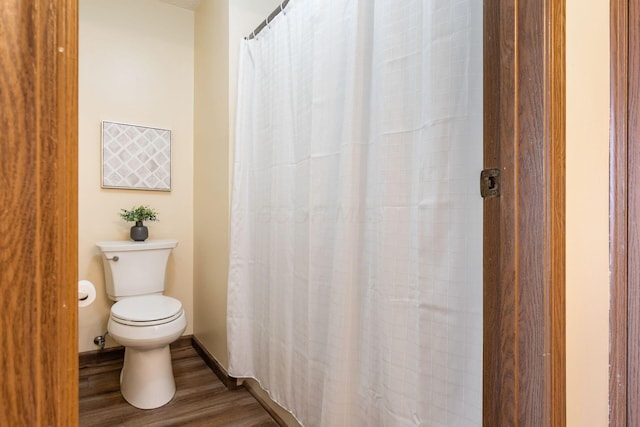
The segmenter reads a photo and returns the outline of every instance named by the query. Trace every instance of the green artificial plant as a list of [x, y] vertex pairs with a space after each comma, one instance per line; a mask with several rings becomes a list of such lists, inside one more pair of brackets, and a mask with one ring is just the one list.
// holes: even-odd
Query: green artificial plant
[[158, 221], [157, 217], [158, 213], [154, 209], [147, 206], [141, 205], [142, 206], [135, 207], [130, 210], [122, 209], [119, 215], [124, 220], [128, 222]]

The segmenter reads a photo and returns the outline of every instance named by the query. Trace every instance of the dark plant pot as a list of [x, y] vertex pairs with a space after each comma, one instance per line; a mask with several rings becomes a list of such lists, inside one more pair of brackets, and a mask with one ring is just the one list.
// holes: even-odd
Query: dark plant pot
[[132, 240], [137, 241], [145, 241], [148, 237], [148, 227], [144, 226], [142, 221], [137, 221], [135, 226], [132, 226], [130, 230], [130, 236]]

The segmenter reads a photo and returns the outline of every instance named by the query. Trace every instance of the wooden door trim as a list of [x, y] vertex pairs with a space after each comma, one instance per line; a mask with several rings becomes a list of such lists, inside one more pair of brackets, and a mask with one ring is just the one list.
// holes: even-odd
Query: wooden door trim
[[0, 169], [0, 243], [5, 250], [0, 255], [0, 293], [3, 299], [0, 363], [3, 369], [0, 385], [0, 419], [8, 425], [59, 426], [77, 425], [78, 416], [77, 263], [77, 0], [7, 0], [0, 7], [0, 25], [3, 35], [0, 45], [0, 110], [0, 132], [3, 142]]
[[629, 0], [611, 0], [610, 7], [611, 56], [610, 67], [611, 78], [610, 97], [610, 237], [611, 274], [610, 291], [611, 296], [610, 307], [609, 404], [609, 426], [627, 426], [627, 308], [628, 250], [628, 151], [627, 125], [628, 117], [628, 83]]
[[485, 200], [484, 219], [484, 342], [483, 425], [564, 426], [566, 422], [565, 371], [565, 2], [546, 0], [485, 0], [484, 77], [485, 114], [484, 127], [485, 152], [484, 167], [501, 169], [501, 194], [499, 198]]
[[546, 264], [544, 283], [545, 307], [542, 321], [549, 327], [545, 332], [545, 346], [548, 356], [545, 361], [545, 374], [549, 388], [545, 395], [544, 408], [550, 419], [548, 426], [566, 426], [566, 185], [566, 39], [566, 1], [546, 0], [544, 8], [549, 15], [544, 20], [550, 24], [545, 26], [545, 62], [549, 61], [545, 68], [545, 115], [548, 127], [545, 132], [544, 162], [545, 202], [549, 204], [545, 209], [545, 228], [548, 232], [544, 238], [544, 264]]
[[610, 257], [611, 261], [610, 342], [609, 400], [610, 414], [609, 424], [613, 426], [639, 425], [640, 421], [640, 408], [637, 403], [640, 398], [640, 349], [637, 338], [640, 334], [640, 199], [637, 192], [640, 188], [640, 149], [637, 143], [640, 137], [640, 41], [640, 0], [612, 0], [610, 14], [611, 33], [610, 142]]

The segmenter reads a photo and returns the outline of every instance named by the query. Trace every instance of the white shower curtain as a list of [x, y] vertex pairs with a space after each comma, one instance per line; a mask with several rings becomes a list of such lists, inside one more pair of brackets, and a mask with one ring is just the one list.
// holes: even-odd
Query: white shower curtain
[[231, 220], [231, 247], [228, 304], [230, 375], [256, 378], [266, 391], [307, 426], [481, 426], [482, 413], [482, 207], [478, 182], [482, 161], [482, 1], [476, 0], [291, 0], [288, 7], [256, 39], [242, 42]]

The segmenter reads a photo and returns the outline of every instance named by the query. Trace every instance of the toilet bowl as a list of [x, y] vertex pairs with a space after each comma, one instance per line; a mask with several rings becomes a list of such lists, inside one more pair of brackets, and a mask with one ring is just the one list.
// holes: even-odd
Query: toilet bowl
[[141, 409], [150, 409], [159, 407], [167, 403], [173, 398], [176, 390], [171, 361], [170, 344], [181, 336], [187, 325], [186, 317], [181, 304], [177, 299], [162, 295], [145, 295], [147, 296], [130, 297], [117, 302], [112, 307], [107, 329], [111, 337], [117, 342], [125, 347], [124, 363], [120, 378], [122, 397], [132, 405]]

